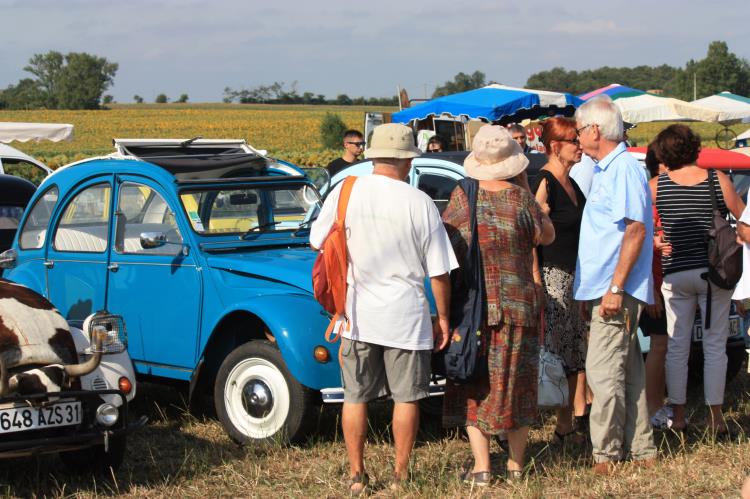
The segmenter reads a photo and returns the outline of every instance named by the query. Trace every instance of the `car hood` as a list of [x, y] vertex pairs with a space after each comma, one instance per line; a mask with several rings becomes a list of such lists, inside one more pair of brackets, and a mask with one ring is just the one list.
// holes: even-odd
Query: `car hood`
[[281, 248], [241, 253], [214, 255], [207, 258], [208, 265], [212, 268], [251, 276], [257, 278], [270, 280], [294, 286], [312, 294], [312, 270], [317, 253], [309, 248]]

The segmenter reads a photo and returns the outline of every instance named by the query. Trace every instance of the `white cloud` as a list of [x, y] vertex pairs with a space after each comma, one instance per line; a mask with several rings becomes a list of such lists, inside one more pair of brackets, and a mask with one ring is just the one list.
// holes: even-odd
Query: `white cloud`
[[617, 33], [622, 34], [632, 30], [619, 27], [613, 20], [597, 19], [587, 21], [573, 20], [556, 23], [552, 28], [553, 32], [575, 35], [608, 34]]

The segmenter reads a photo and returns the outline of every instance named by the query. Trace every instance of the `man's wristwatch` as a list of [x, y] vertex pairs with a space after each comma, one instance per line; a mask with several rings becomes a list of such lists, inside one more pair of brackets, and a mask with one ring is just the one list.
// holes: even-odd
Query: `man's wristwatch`
[[613, 294], [622, 295], [624, 294], [624, 290], [618, 286], [614, 284], [609, 288], [609, 291]]

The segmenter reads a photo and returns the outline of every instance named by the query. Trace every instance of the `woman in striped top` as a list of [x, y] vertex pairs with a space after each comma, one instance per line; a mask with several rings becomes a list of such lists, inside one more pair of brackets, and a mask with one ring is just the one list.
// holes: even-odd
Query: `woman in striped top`
[[[701, 276], [707, 272], [708, 262], [706, 235], [712, 224], [712, 208], [708, 183], [713, 181], [719, 210], [725, 215], [730, 212], [738, 219], [744, 208], [744, 204], [737, 194], [730, 179], [722, 172], [706, 170], [696, 165], [700, 147], [700, 138], [686, 125], [671, 125], [658, 134], [654, 142], [654, 149], [659, 160], [666, 166], [668, 171], [651, 180], [650, 185], [653, 199], [662, 222], [664, 240], [671, 244], [671, 254], [662, 255], [663, 279], [662, 290], [667, 318], [669, 339], [666, 361], [666, 379], [668, 398], [674, 409], [673, 429], [682, 430], [686, 427], [684, 407], [686, 401], [687, 367], [696, 305], [700, 307], [702, 317], [706, 316], [708, 281]], [[713, 431], [726, 432], [721, 410], [723, 402], [726, 368], [726, 342], [728, 335], [728, 320], [732, 291], [719, 288], [711, 284], [711, 328], [703, 330], [704, 380], [704, 397], [711, 410], [707, 425]]]

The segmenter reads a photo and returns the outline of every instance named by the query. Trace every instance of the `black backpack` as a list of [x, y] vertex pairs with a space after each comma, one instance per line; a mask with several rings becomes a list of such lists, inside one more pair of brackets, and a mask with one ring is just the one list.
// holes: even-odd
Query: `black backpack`
[[711, 283], [723, 289], [733, 289], [742, 276], [742, 245], [738, 244], [736, 232], [727, 219], [722, 214], [718, 208], [716, 196], [716, 174], [714, 170], [709, 170], [709, 187], [712, 209], [712, 226], [707, 233], [706, 237], [708, 257], [708, 271], [705, 275], [708, 287], [705, 325], [706, 329], [710, 328], [711, 308]]
[[433, 356], [433, 373], [444, 376], [450, 381], [457, 384], [470, 382], [487, 372], [486, 359], [481, 353], [482, 341], [480, 329], [484, 318], [485, 289], [481, 255], [479, 247], [476, 214], [478, 191], [478, 180], [466, 178], [459, 181], [458, 185], [462, 188], [468, 197], [471, 229], [471, 238], [465, 261], [461, 262], [461, 272], [452, 274], [450, 318], [450, 340], [447, 348]]

